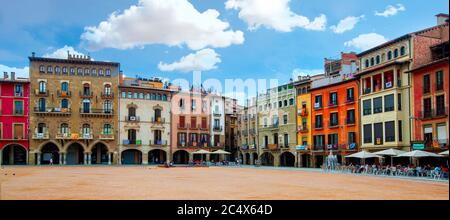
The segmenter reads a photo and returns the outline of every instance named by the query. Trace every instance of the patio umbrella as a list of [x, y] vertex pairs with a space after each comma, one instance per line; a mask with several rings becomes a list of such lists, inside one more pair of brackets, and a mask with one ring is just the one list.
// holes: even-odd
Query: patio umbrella
[[[208, 151], [202, 149], [197, 151], [196, 151], [191, 154], [201, 154], [201, 155], [205, 154], [209, 154], [212, 152]], [[202, 162], [203, 160], [203, 155], [201, 160]]]
[[399, 154], [408, 153], [405, 151], [398, 150], [396, 149], [391, 148], [389, 149], [376, 152], [374, 152], [374, 154], [379, 155], [386, 156], [390, 156], [391, 158], [391, 167], [393, 164], [393, 157], [396, 156], [401, 155]]
[[[441, 155], [429, 152], [418, 150], [413, 150], [415, 151], [408, 152], [398, 155], [398, 157], [408, 157], [415, 158], [430, 157], [442, 157]], [[419, 165], [419, 160], [417, 160], [417, 161]]]
[[449, 150], [439, 153], [439, 155], [449, 156]]
[[228, 155], [232, 153], [222, 150], [216, 150], [216, 151], [209, 153], [212, 154], [227, 154]]
[[382, 158], [382, 156], [376, 155], [376, 154], [365, 151], [362, 151], [360, 152], [346, 156], [344, 157], [347, 158], [358, 158], [363, 160], [363, 164], [365, 164], [365, 159], [368, 158]]

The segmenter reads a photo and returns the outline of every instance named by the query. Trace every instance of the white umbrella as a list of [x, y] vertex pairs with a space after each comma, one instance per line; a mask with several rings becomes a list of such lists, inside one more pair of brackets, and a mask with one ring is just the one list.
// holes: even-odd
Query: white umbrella
[[209, 153], [212, 154], [228, 154], [228, 155], [232, 153], [222, 150], [216, 150], [216, 151]]
[[204, 150], [199, 150], [192, 153], [193, 154], [210, 154], [211, 152]]
[[404, 153], [408, 153], [405, 151], [403, 151], [392, 148], [389, 149], [376, 152], [374, 152], [374, 154], [386, 156], [390, 156], [391, 158], [391, 167], [393, 164], [393, 156], [397, 156]]
[[449, 150], [439, 153], [439, 155], [449, 156]]
[[344, 157], [347, 158], [356, 158], [363, 159], [363, 164], [365, 164], [365, 159], [368, 158], [382, 158], [382, 156], [376, 155], [376, 154], [365, 151], [362, 151], [360, 152], [346, 156]]
[[427, 157], [442, 157], [441, 155], [429, 152], [418, 150], [413, 150], [415, 151], [408, 152], [398, 155], [398, 157], [412, 157], [416, 158]]

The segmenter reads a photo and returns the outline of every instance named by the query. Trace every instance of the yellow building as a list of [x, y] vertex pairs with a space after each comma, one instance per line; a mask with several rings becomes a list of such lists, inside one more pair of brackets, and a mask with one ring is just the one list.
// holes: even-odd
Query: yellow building
[[312, 143], [311, 122], [311, 116], [310, 112], [311, 106], [311, 95], [309, 92], [311, 79], [308, 75], [307, 77], [299, 77], [299, 80], [294, 83], [297, 91], [297, 126], [298, 124], [297, 133], [297, 141], [296, 154], [298, 165], [298, 167], [310, 167], [311, 163], [311, 147]]

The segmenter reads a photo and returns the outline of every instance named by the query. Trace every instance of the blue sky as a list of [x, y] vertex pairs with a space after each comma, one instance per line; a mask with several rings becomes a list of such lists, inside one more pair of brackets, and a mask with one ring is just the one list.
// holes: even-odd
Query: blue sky
[[[227, 78], [277, 78], [284, 82], [289, 79], [294, 71], [298, 73], [316, 72], [323, 68], [324, 57], [337, 58], [342, 50], [359, 52], [371, 45], [361, 45], [357, 38], [353, 44], [349, 42], [361, 35], [372, 34], [359, 39], [370, 43], [392, 39], [407, 33], [431, 26], [436, 24], [435, 13], [448, 13], [448, 1], [438, 0], [381, 1], [333, 0], [304, 1], [297, 0], [257, 1], [267, 7], [256, 7], [253, 0], [189, 0], [179, 0], [180, 2], [166, 5], [167, 13], [153, 13], [159, 0], [142, 0], [141, 9], [130, 11], [126, 16], [122, 14], [133, 5], [138, 5], [139, 0], [95, 0], [62, 1], [58, 0], [17, 0], [0, 2], [0, 72], [12, 68], [25, 68], [28, 64], [28, 57], [33, 50], [39, 56], [57, 56], [56, 51], [67, 46], [80, 53], [89, 54], [96, 60], [120, 61], [124, 73], [129, 76], [139, 75], [147, 77], [158, 76], [172, 79], [179, 78], [192, 79], [192, 70], [203, 70], [203, 77], [223, 80]], [[100, 28], [99, 23], [105, 21], [112, 25], [117, 25], [118, 29]], [[349, 17], [340, 28], [343, 33], [335, 33], [336, 29], [330, 28]], [[190, 15], [196, 18], [189, 22], [172, 19]], [[114, 11], [117, 17], [123, 16], [122, 20], [107, 20]], [[207, 38], [195, 35], [200, 32], [188, 33], [196, 28], [200, 29]], [[204, 16], [204, 12], [212, 9], [217, 16]], [[89, 31], [85, 27], [93, 27], [89, 37], [81, 37]], [[317, 18], [326, 18], [326, 23], [322, 21], [312, 22]], [[119, 37], [111, 39], [102, 35]], [[386, 8], [391, 5], [391, 14]]]

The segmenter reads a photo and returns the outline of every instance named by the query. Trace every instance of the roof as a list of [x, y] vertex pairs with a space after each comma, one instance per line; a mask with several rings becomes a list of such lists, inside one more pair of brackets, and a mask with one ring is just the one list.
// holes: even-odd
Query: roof
[[438, 64], [447, 62], [448, 64], [449, 60], [449, 57], [444, 57], [444, 58], [437, 60], [432, 61], [422, 65], [410, 70], [406, 71], [406, 73], [408, 73], [422, 69], [428, 67]]
[[439, 25], [424, 29], [414, 32], [407, 34], [392, 40], [385, 43], [372, 48], [362, 52], [358, 54], [358, 58], [359, 57], [363, 56], [372, 52], [388, 46], [394, 44], [403, 40], [408, 39], [414, 35], [420, 34], [438, 28], [450, 25], [447, 23]]
[[342, 80], [338, 82], [331, 84], [327, 84], [325, 85], [312, 88], [312, 87], [308, 90], [311, 91], [317, 90], [323, 88], [331, 87], [343, 84], [354, 81], [358, 78], [355, 77], [350, 79], [344, 80]]
[[27, 84], [25, 83], [30, 83], [30, 80], [27, 78], [16, 78], [15, 80], [11, 80], [9, 77], [8, 79], [0, 78], [0, 82], [3, 83], [23, 83]]
[[409, 60], [407, 61], [398, 61], [396, 60], [380, 65], [357, 72], [355, 75], [357, 77], [365, 74], [368, 73], [382, 69], [393, 65], [400, 65], [411, 62]]
[[120, 63], [116, 62], [96, 61], [81, 59], [64, 59], [54, 58], [34, 57], [29, 57], [30, 62], [36, 61], [41, 62], [56, 62], [61, 63], [76, 64], [95, 65], [106, 65], [119, 67], [120, 65]]

